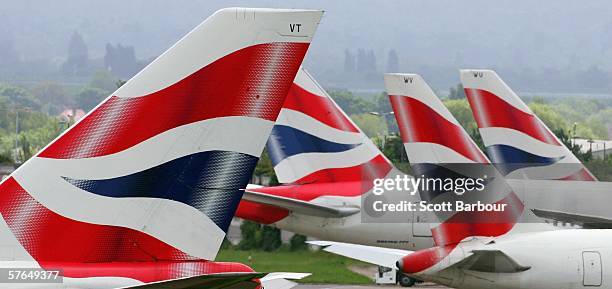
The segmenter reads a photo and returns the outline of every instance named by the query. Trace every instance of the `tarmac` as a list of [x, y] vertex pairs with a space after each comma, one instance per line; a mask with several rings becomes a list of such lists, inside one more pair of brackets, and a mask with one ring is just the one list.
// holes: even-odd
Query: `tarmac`
[[418, 288], [436, 289], [449, 288], [431, 283], [423, 283], [421, 284], [417, 284], [412, 287], [402, 287], [398, 285], [348, 285], [326, 284], [319, 284], [315, 285], [307, 284], [299, 285], [293, 288], [300, 289], [387, 289]]

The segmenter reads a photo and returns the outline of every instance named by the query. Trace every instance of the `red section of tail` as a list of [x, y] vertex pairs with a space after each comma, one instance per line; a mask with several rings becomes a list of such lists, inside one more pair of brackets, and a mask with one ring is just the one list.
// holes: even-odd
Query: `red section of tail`
[[390, 95], [390, 100], [397, 119], [403, 143], [416, 143], [421, 142], [438, 144], [449, 148], [469, 159], [479, 163], [488, 163], [488, 160], [461, 127], [449, 121], [425, 104], [420, 101], [410, 97]]
[[294, 83], [291, 88], [284, 103], [283, 108], [301, 112], [331, 127], [344, 131], [354, 132], [356, 133], [360, 131], [347, 119], [342, 111], [327, 97], [315, 95], [306, 90]]
[[524, 205], [515, 193], [512, 192], [503, 199], [494, 204], [506, 204], [506, 209], [501, 212], [478, 212], [459, 212], [449, 219], [432, 230], [435, 243], [439, 246], [453, 244], [457, 244], [467, 237], [476, 236], [496, 237], [505, 234], [511, 230], [523, 213], [524, 209]]
[[282, 105], [278, 100], [283, 99], [310, 44], [304, 43], [271, 43], [252, 46], [232, 53], [210, 64], [173, 85], [149, 95], [137, 97], [112, 97], [39, 154], [40, 157], [55, 158], [83, 158], [107, 155], [124, 150], [167, 130], [183, 125], [211, 118], [229, 116], [245, 116], [261, 118], [275, 121]]
[[418, 251], [402, 258], [402, 268], [403, 272], [411, 274], [421, 272], [437, 264], [446, 257], [459, 245], [462, 240], [472, 236], [495, 237], [503, 235], [507, 233], [513, 228], [524, 209], [524, 205], [513, 192], [506, 197], [495, 204], [506, 204], [510, 210], [507, 209], [501, 213], [497, 212], [461, 212], [457, 213], [451, 218], [432, 230], [432, 235], [437, 246], [432, 248]]
[[[359, 196], [368, 191], [373, 187], [373, 180], [379, 178], [384, 178], [393, 168], [384, 157], [378, 156], [368, 162], [357, 166], [345, 168], [337, 168], [318, 171], [301, 179], [299, 184], [270, 187], [264, 187], [250, 190], [257, 192], [262, 193], [305, 201], [309, 201], [322, 196], [335, 196], [352, 197]], [[236, 214], [237, 217], [265, 224], [275, 223], [289, 215], [287, 210], [271, 206], [250, 202], [245, 200], [241, 201]]]
[[75, 278], [87, 278], [103, 276], [108, 276], [128, 278], [147, 283], [209, 274], [233, 272], [255, 272], [248, 266], [243, 264], [226, 262], [198, 261], [179, 261], [175, 262], [167, 261], [158, 261], [156, 262], [124, 262], [102, 263], [80, 263], [58, 262], [40, 262], [41, 266], [49, 270], [57, 269], [61, 269], [64, 277]]
[[[371, 182], [377, 178], [383, 178], [390, 172], [393, 167], [383, 156], [380, 155], [367, 162], [356, 166], [344, 168], [333, 168], [317, 171], [300, 179], [294, 183], [298, 184], [325, 183], [342, 182]], [[364, 191], [361, 191], [358, 195], [369, 190], [370, 188]]]
[[524, 133], [543, 142], [554, 145], [561, 146], [554, 135], [533, 115], [525, 112], [516, 108], [495, 95], [485, 90], [477, 89], [470, 89], [466, 88], [465, 91], [471, 106], [479, 128], [498, 127], [510, 128]]

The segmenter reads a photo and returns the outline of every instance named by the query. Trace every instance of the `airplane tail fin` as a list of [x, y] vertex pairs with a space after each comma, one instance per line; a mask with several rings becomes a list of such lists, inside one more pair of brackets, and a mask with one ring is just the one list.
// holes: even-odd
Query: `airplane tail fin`
[[37, 262], [120, 262], [173, 260], [214, 259], [245, 188], [265, 144], [322, 15], [322, 11], [270, 9], [230, 8], [220, 10], [193, 30], [95, 108], [89, 114], [24, 164], [0, 185], [0, 212], [9, 229], [25, 251]]
[[461, 70], [460, 75], [464, 88], [489, 156], [501, 172], [511, 177], [516, 177], [532, 179], [549, 179], [595, 181], [596, 179], [572, 153], [493, 70]]
[[411, 164], [434, 163], [488, 163], [489, 161], [464, 129], [427, 84], [420, 75], [394, 73], [385, 75], [385, 84], [400, 131], [407, 155]]
[[[435, 203], [443, 201], [458, 200], [465, 202], [480, 202], [490, 204], [506, 204], [510, 209], [500, 213], [468, 212], [458, 210], [449, 212], [435, 212], [441, 223], [431, 230], [437, 246], [456, 244], [466, 238], [473, 236], [498, 236], [506, 233], [512, 229], [523, 212], [524, 205], [502, 178], [497, 176], [496, 170], [489, 165], [489, 161], [463, 128], [423, 79], [417, 74], [385, 74], [385, 84], [407, 153], [410, 162], [416, 176], [423, 176], [430, 180], [451, 180], [455, 181], [488, 177], [482, 189], [469, 192], [467, 198], [461, 197], [462, 193], [441, 188], [435, 189], [423, 189], [419, 191], [422, 200]], [[445, 256], [449, 251], [441, 252], [435, 251], [436, 258]]]
[[393, 168], [392, 164], [378, 149], [372, 142], [342, 110], [305, 69], [301, 68], [298, 72], [272, 132], [267, 146], [269, 154], [273, 163], [275, 172], [280, 183], [291, 184], [326, 183], [352, 181], [358, 181], [371, 178], [382, 178]]
[[266, 224], [274, 223], [288, 216], [290, 212], [322, 217], [341, 217], [354, 214], [354, 208], [335, 208], [312, 204], [311, 201], [329, 196], [338, 196], [354, 198], [367, 194], [372, 188], [375, 179], [384, 178], [394, 173], [399, 173], [392, 164], [333, 100], [327, 93], [304, 68], [300, 68], [295, 78], [267, 144], [267, 148], [278, 181], [284, 185], [269, 187], [253, 186], [248, 188], [248, 193], [239, 206], [237, 216], [244, 219]]

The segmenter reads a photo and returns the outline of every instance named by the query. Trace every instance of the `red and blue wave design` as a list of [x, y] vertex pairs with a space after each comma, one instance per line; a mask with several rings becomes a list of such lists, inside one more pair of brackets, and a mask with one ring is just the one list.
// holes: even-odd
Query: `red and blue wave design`
[[[314, 170], [287, 185], [251, 189], [257, 192], [306, 201], [310, 201], [323, 196], [357, 197], [370, 190], [375, 178], [382, 178], [389, 174], [393, 167], [381, 154], [361, 163], [346, 167], [322, 167]], [[278, 170], [278, 164], [294, 156], [299, 156], [310, 153], [329, 154], [329, 158], [344, 157], [335, 154], [349, 151], [367, 144], [361, 143], [339, 143], [313, 135], [295, 127], [300, 124], [286, 123], [275, 125], [267, 145], [268, 152], [274, 166]], [[333, 101], [326, 96], [315, 95], [294, 82], [291, 88], [281, 112], [288, 110], [301, 113], [322, 124], [327, 127], [357, 135], [361, 133], [337, 106]], [[289, 211], [276, 207], [245, 201], [241, 201], [237, 211], [237, 217], [265, 224], [275, 223], [289, 216]]]
[[204, 213], [208, 217], [220, 228], [227, 232], [235, 211], [242, 196], [242, 191], [247, 185], [258, 160], [256, 157], [235, 152], [217, 151], [206, 151], [179, 158], [155, 167], [127, 175], [114, 178], [93, 180], [75, 179], [68, 177], [62, 177], [68, 182], [84, 191], [103, 196], [117, 198], [157, 198], [177, 201], [193, 207]]
[[35, 200], [14, 178], [10, 177], [2, 183], [2, 190], [0, 194], [0, 213], [19, 242], [37, 262], [75, 262], [79, 263], [100, 262], [141, 262], [161, 260], [191, 260], [195, 258], [189, 256], [179, 250], [145, 233], [136, 230], [114, 226], [87, 223], [64, 217], [50, 210]]
[[[431, 159], [431, 163], [411, 163], [414, 172], [429, 179], [464, 179], [468, 177], [464, 172], [471, 171], [475, 173], [488, 171], [489, 160], [484, 155], [461, 126], [446, 118], [442, 114], [423, 102], [413, 97], [397, 95], [390, 95], [390, 100], [396, 114], [403, 142], [407, 144], [416, 143], [429, 143], [443, 146], [473, 162], [455, 164], [451, 163], [442, 163], [438, 160]], [[503, 212], [457, 212], [431, 230], [436, 246], [432, 248], [415, 252], [404, 257], [401, 262], [402, 271], [408, 273], [418, 273], [426, 270], [438, 264], [445, 258], [450, 255], [463, 239], [474, 236], [500, 236], [510, 231], [514, 226], [524, 210], [524, 205], [513, 191], [509, 190], [502, 199], [495, 202], [497, 204], [506, 204], [509, 209]], [[497, 178], [489, 178], [485, 183], [486, 189], [483, 193], [488, 194], [509, 189], [504, 181]], [[421, 200], [436, 203], [441, 195], [455, 193], [443, 190], [420, 190]]]
[[309, 116], [330, 127], [343, 131], [358, 133], [360, 132], [358, 129], [345, 115], [336, 105], [332, 100], [327, 97], [316, 95], [303, 88], [297, 84], [293, 83], [282, 108], [297, 111]]
[[491, 145], [486, 147], [487, 154], [496, 162], [496, 166], [502, 174], [506, 175], [517, 170], [530, 167], [545, 166], [551, 165], [556, 163], [564, 158], [564, 156], [558, 157], [545, 157], [530, 153], [509, 145], [496, 144], [498, 145]]
[[529, 146], [521, 143], [505, 143], [487, 144], [486, 151], [495, 165], [503, 174], [507, 175], [515, 171], [532, 167], [544, 167], [557, 164], [567, 166], [575, 166], [577, 171], [567, 176], [563, 175], [555, 179], [562, 180], [572, 180], [595, 181], [595, 177], [577, 160], [560, 164], [568, 157], [573, 157], [569, 151], [534, 114], [519, 109], [493, 93], [482, 89], [466, 88], [465, 91], [476, 120], [480, 129], [493, 128], [510, 129], [551, 147], [556, 151], [565, 151], [554, 157], [540, 155], [529, 150]]
[[[335, 154], [350, 151], [366, 144], [362, 141], [355, 143], [341, 143], [319, 137], [298, 128], [300, 124], [294, 123], [275, 124], [267, 145], [268, 151], [274, 166], [290, 157], [311, 153], [329, 154], [330, 158], [343, 157]], [[294, 111], [305, 115], [320, 123], [333, 131], [340, 131], [354, 134], [359, 139], [362, 133], [346, 116], [328, 96], [319, 96], [294, 83], [290, 89], [282, 111]], [[321, 168], [308, 174], [293, 182], [295, 184], [359, 181], [375, 176], [374, 178], [383, 177], [392, 169], [391, 164], [382, 156], [374, 157], [360, 164], [348, 167], [329, 167]]]
[[64, 159], [97, 157], [122, 151], [163, 132], [187, 124], [213, 118], [231, 116], [253, 117], [275, 121], [283, 103], [278, 101], [285, 98], [308, 47], [308, 43], [271, 43], [256, 45], [242, 49], [219, 59], [172, 85], [150, 94], [137, 97], [121, 97], [113, 96], [38, 155], [39, 157]]
[[556, 138], [535, 115], [523, 111], [515, 107], [489, 91], [479, 89], [465, 88], [466, 94], [474, 113], [475, 118], [479, 128], [500, 127], [513, 129], [521, 132], [545, 143], [558, 146], [562, 145]]
[[422, 102], [414, 98], [396, 95], [390, 95], [390, 100], [398, 119], [398, 124], [403, 143], [431, 143], [440, 145], [446, 147], [471, 160], [477, 163], [487, 163], [488, 161], [477, 146], [472, 142], [470, 138], [460, 126], [448, 120], [430, 107]]
[[268, 151], [273, 165], [276, 165], [286, 158], [296, 155], [306, 153], [332, 153], [348, 151], [362, 144], [348, 144], [338, 143], [326, 140], [292, 127], [284, 125], [274, 125], [271, 135], [268, 141]]
[[[268, 43], [244, 48], [223, 57], [166, 88], [146, 95], [131, 97], [112, 96], [34, 158], [55, 159], [65, 165], [77, 159], [90, 158], [93, 162], [97, 157], [112, 158], [113, 154], [131, 149], [156, 136], [181, 126], [209, 119], [233, 116], [256, 118], [271, 121], [276, 119], [289, 88], [308, 47], [308, 43]], [[195, 258], [147, 233], [121, 226], [89, 223], [66, 217], [51, 210], [33, 197], [37, 194], [53, 194], [52, 187], [46, 192], [28, 193], [13, 177], [0, 184], [0, 211], [16, 238], [37, 262], [134, 262], [191, 260]], [[258, 157], [234, 151], [225, 151], [221, 150], [194, 152], [152, 167], [124, 175], [108, 178], [76, 178], [70, 175], [58, 175], [57, 178], [70, 183], [80, 192], [113, 198], [151, 198], [181, 202], [196, 208], [209, 218], [221, 229], [226, 231], [248, 181], [255, 167]], [[37, 182], [35, 175], [28, 175], [28, 167], [38, 162], [28, 162], [21, 168], [19, 182]], [[95, 176], [98, 170], [95, 166], [82, 167], [83, 174]], [[116, 165], [121, 166], [123, 160], [118, 157]], [[104, 208], [87, 208], [82, 210], [104, 210]], [[163, 157], [142, 155], [141, 158]], [[215, 139], [206, 139], [207, 142], [215, 143]], [[138, 158], [124, 161], [138, 162]]]
[[[334, 153], [347, 151], [356, 147], [361, 144], [351, 144], [339, 143], [321, 138], [299, 129], [290, 125], [282, 125], [276, 124], [273, 129], [267, 145], [268, 151], [274, 166], [275, 166], [283, 160], [292, 156], [307, 153]], [[283, 106], [283, 110], [292, 110], [303, 114], [323, 124], [328, 127], [347, 132], [356, 133], [361, 133], [335, 104], [332, 100], [325, 96], [316, 95], [301, 87], [301, 86], [293, 82]]]

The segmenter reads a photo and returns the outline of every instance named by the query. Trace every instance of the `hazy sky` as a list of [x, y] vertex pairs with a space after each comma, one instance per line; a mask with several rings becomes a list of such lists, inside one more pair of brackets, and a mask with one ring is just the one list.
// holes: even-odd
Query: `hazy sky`
[[379, 58], [379, 64], [384, 65], [384, 58], [389, 49], [397, 49], [403, 69], [418, 70], [420, 66], [482, 67], [576, 69], [595, 66], [612, 72], [612, 1], [570, 1], [548, 0], [479, 1], [432, 0], [366, 1], [362, 0], [344, 1], [252, 1], [205, 1], [115, 0], [93, 1], [73, 0], [35, 1], [13, 1], [3, 0], [0, 6], [0, 41], [12, 40], [24, 59], [61, 59], [65, 57], [68, 40], [73, 31], [79, 31], [83, 36], [93, 57], [102, 57], [106, 42], [135, 46], [138, 58], [155, 57], [218, 8], [232, 6], [311, 8], [325, 9], [326, 13], [306, 62], [306, 66], [314, 72], [324, 72], [342, 64], [343, 50], [362, 48], [373, 49]]

